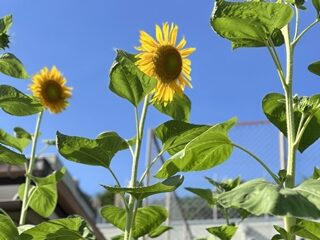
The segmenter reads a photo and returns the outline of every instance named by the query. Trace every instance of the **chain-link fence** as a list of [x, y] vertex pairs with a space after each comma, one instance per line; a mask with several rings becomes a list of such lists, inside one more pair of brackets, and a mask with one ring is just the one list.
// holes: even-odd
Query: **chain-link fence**
[[[196, 239], [203, 236], [206, 227], [224, 223], [224, 213], [220, 210], [216, 208], [211, 208], [206, 201], [187, 191], [184, 187], [207, 188], [213, 188], [204, 177], [209, 177], [217, 181], [233, 178], [240, 177], [243, 182], [255, 178], [263, 178], [273, 181], [268, 174], [258, 163], [247, 154], [235, 148], [231, 157], [224, 163], [209, 170], [199, 172], [185, 173], [185, 180], [182, 187], [173, 193], [163, 194], [146, 200], [145, 204], [148, 205], [156, 204], [165, 206], [169, 212], [169, 218], [167, 224], [175, 227], [175, 230], [168, 233], [162, 239], [172, 240], [183, 239]], [[256, 122], [246, 122], [240, 123], [230, 131], [229, 135], [233, 142], [248, 149], [265, 162], [271, 170], [277, 173], [279, 169], [284, 168], [285, 164], [286, 153], [285, 146], [286, 146], [285, 139], [274, 126], [267, 121], [258, 121]], [[273, 234], [271, 230], [274, 223], [281, 224], [281, 220], [268, 216], [263, 216], [247, 219], [241, 226], [236, 239], [254, 239], [259, 240], [270, 239]], [[316, 143], [302, 154], [298, 154], [297, 159], [297, 180], [298, 182], [311, 175], [314, 167], [318, 164], [318, 154], [319, 144]], [[149, 161], [158, 153], [160, 149], [159, 144], [150, 129], [149, 134], [149, 144], [147, 153]], [[152, 177], [161, 166], [161, 160], [152, 167], [151, 173], [147, 176], [147, 184], [155, 183], [157, 180]], [[239, 213], [235, 211], [230, 213], [232, 221], [239, 222]], [[164, 156], [164, 160], [169, 156]]]

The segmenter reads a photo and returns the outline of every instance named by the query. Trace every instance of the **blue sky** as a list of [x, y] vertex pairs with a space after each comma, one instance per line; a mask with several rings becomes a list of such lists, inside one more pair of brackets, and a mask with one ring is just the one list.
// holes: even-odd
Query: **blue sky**
[[[179, 25], [179, 38], [186, 36], [187, 46], [196, 47], [197, 51], [191, 56], [192, 66], [193, 90], [187, 89], [186, 93], [192, 101], [191, 122], [211, 124], [223, 121], [235, 115], [241, 121], [249, 121], [266, 119], [260, 107], [263, 96], [270, 92], [282, 92], [281, 87], [270, 56], [265, 48], [231, 50], [231, 43], [217, 36], [210, 27], [209, 18], [215, 1], [167, 0], [158, 1], [142, 0], [137, 1], [125, 0], [113, 1], [97, 0], [93, 1], [59, 0], [52, 1], [44, 0], [25, 1], [17, 0], [3, 0], [0, 9], [1, 16], [13, 13], [14, 22], [11, 32], [11, 45], [9, 50], [20, 58], [31, 75], [36, 73], [44, 66], [56, 65], [63, 73], [74, 90], [69, 109], [60, 115], [45, 114], [42, 127], [42, 138], [53, 138], [57, 130], [68, 135], [75, 135], [93, 138], [103, 131], [116, 131], [125, 138], [131, 138], [134, 134], [133, 108], [129, 103], [113, 94], [108, 88], [108, 73], [115, 56], [114, 49], [118, 48], [135, 53], [134, 46], [138, 45], [139, 30], [144, 30], [154, 35], [154, 25], [169, 21]], [[308, 64], [320, 59], [320, 47], [318, 43], [320, 34], [320, 25], [308, 33], [296, 50], [296, 66], [294, 74], [295, 80], [294, 92], [303, 95], [319, 93], [320, 79], [307, 71]], [[101, 190], [100, 184], [114, 184], [113, 180], [105, 169], [76, 164], [63, 160], [74, 177], [80, 180], [81, 187], [88, 193], [93, 194]], [[0, 112], [1, 127], [10, 132], [13, 127], [20, 126], [30, 131], [34, 130], [35, 116], [23, 118], [13, 117]], [[125, 185], [130, 177], [130, 161], [129, 154], [121, 153], [112, 161], [112, 166]], [[154, 127], [169, 119], [152, 109], [147, 118], [147, 128]], [[12, 85], [25, 92], [31, 80], [18, 80], [1, 76], [1, 83]], [[308, 10], [301, 14], [303, 19], [301, 25], [305, 26], [315, 19], [315, 13], [310, 0], [307, 4]], [[192, 182], [194, 175], [190, 175], [188, 182]], [[56, 150], [53, 148], [48, 151], [55, 154]], [[144, 164], [144, 154], [142, 154], [142, 168]], [[197, 178], [199, 183], [204, 180]], [[283, 56], [283, 49], [279, 52]]]

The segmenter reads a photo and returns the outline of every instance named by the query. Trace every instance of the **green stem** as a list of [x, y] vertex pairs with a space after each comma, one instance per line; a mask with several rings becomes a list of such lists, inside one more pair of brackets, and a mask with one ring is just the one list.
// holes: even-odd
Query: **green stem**
[[[131, 188], [136, 187], [137, 183], [137, 172], [141, 146], [144, 126], [146, 116], [149, 103], [149, 95], [147, 95], [144, 100], [143, 109], [141, 115], [139, 123], [138, 120], [138, 111], [135, 107], [136, 125], [137, 130], [136, 128], [137, 133], [135, 151], [133, 159], [132, 167], [131, 178], [129, 186]], [[127, 213], [126, 224], [124, 234], [124, 240], [131, 240], [132, 236], [132, 230], [134, 218], [135, 214], [134, 215], [135, 209], [135, 203], [136, 201], [134, 197], [130, 195], [129, 200]]]
[[27, 168], [26, 169], [26, 174], [25, 189], [22, 204], [21, 213], [20, 218], [19, 225], [24, 225], [26, 220], [27, 213], [29, 202], [29, 198], [32, 196], [29, 192], [31, 186], [31, 182], [30, 175], [32, 175], [32, 174], [36, 160], [35, 156], [36, 150], [37, 141], [38, 139], [40, 126], [43, 114], [42, 110], [38, 115], [37, 121], [34, 134], [32, 140], [32, 144], [31, 155], [29, 163]]
[[[288, 148], [287, 171], [287, 176], [285, 184], [285, 188], [293, 188], [295, 185], [295, 167], [296, 153], [295, 138], [296, 138], [295, 134], [294, 111], [294, 106], [292, 92], [293, 55], [293, 47], [290, 43], [290, 35], [289, 24], [283, 30], [284, 40], [285, 38], [286, 58], [286, 87], [285, 91], [286, 109], [287, 132]], [[284, 221], [285, 229], [290, 232], [291, 227], [295, 225], [297, 219], [293, 217], [284, 217]], [[296, 239], [294, 235], [290, 235], [288, 240], [292, 240]]]
[[295, 30], [293, 39], [296, 39], [298, 34], [299, 26], [299, 10], [296, 5], [294, 5], [295, 13]]
[[250, 151], [246, 149], [241, 146], [234, 143], [232, 143], [233, 146], [238, 148], [239, 149], [243, 151], [252, 157], [267, 171], [274, 180], [275, 182], [279, 184], [280, 182], [280, 180], [277, 175], [273, 173], [263, 161], [251, 152]]
[[269, 40], [266, 44], [270, 54], [276, 66], [276, 69], [282, 84], [282, 86], [285, 90], [286, 85], [285, 82], [285, 77], [283, 71], [283, 69], [281, 65], [281, 62], [278, 56], [277, 52], [273, 43], [272, 40]]
[[315, 25], [319, 22], [320, 22], [320, 18], [318, 18], [308, 26], [295, 38], [294, 39], [292, 43], [291, 44], [294, 48], [295, 46], [305, 33], [307, 32]]

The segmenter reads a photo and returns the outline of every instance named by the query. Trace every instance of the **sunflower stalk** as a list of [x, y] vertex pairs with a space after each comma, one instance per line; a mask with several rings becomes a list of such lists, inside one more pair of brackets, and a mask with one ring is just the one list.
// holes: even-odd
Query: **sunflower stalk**
[[[136, 123], [136, 129], [137, 133], [135, 150], [133, 158], [132, 166], [131, 179], [129, 185], [130, 188], [133, 188], [137, 186], [137, 175], [140, 153], [144, 127], [147, 111], [149, 104], [149, 95], [147, 95], [144, 100], [144, 102], [140, 118], [140, 121], [138, 118], [138, 111], [136, 107], [135, 109]], [[126, 223], [124, 234], [124, 239], [127, 240], [131, 240], [132, 238], [133, 226], [135, 215], [135, 214], [137, 207], [136, 199], [131, 195], [130, 194], [127, 212]]]
[[40, 127], [43, 114], [42, 110], [38, 115], [34, 134], [32, 140], [32, 145], [30, 161], [29, 162], [26, 166], [26, 172], [25, 189], [22, 204], [21, 213], [19, 223], [20, 226], [25, 224], [26, 220], [27, 213], [31, 197], [32, 197], [32, 193], [30, 192], [29, 192], [31, 188], [31, 181], [30, 174], [31, 176], [35, 165], [36, 159], [35, 155], [36, 151], [37, 141], [38, 140]]

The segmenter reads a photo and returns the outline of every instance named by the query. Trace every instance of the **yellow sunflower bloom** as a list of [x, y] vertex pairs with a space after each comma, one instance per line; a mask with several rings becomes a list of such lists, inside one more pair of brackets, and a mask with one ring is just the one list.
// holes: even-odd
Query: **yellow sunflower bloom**
[[146, 74], [157, 79], [157, 83], [152, 101], [161, 103], [165, 105], [172, 101], [175, 93], [182, 95], [186, 85], [192, 88], [190, 75], [191, 71], [191, 62], [187, 57], [195, 51], [195, 48], [184, 48], [186, 44], [185, 38], [182, 38], [180, 42], [176, 45], [178, 30], [178, 26], [174, 24], [169, 25], [168, 23], [164, 23], [162, 28], [156, 24], [156, 40], [147, 33], [143, 31], [140, 31], [140, 46], [136, 48], [140, 53], [136, 55], [137, 60], [136, 63], [140, 70]]
[[67, 99], [71, 97], [71, 92], [72, 88], [65, 86], [66, 80], [58, 69], [54, 65], [50, 70], [46, 67], [40, 70], [40, 72], [33, 76], [33, 83], [29, 87], [32, 92], [34, 96], [38, 97], [41, 103], [44, 107], [48, 108], [50, 112], [54, 113], [58, 113], [65, 109], [68, 105]]

